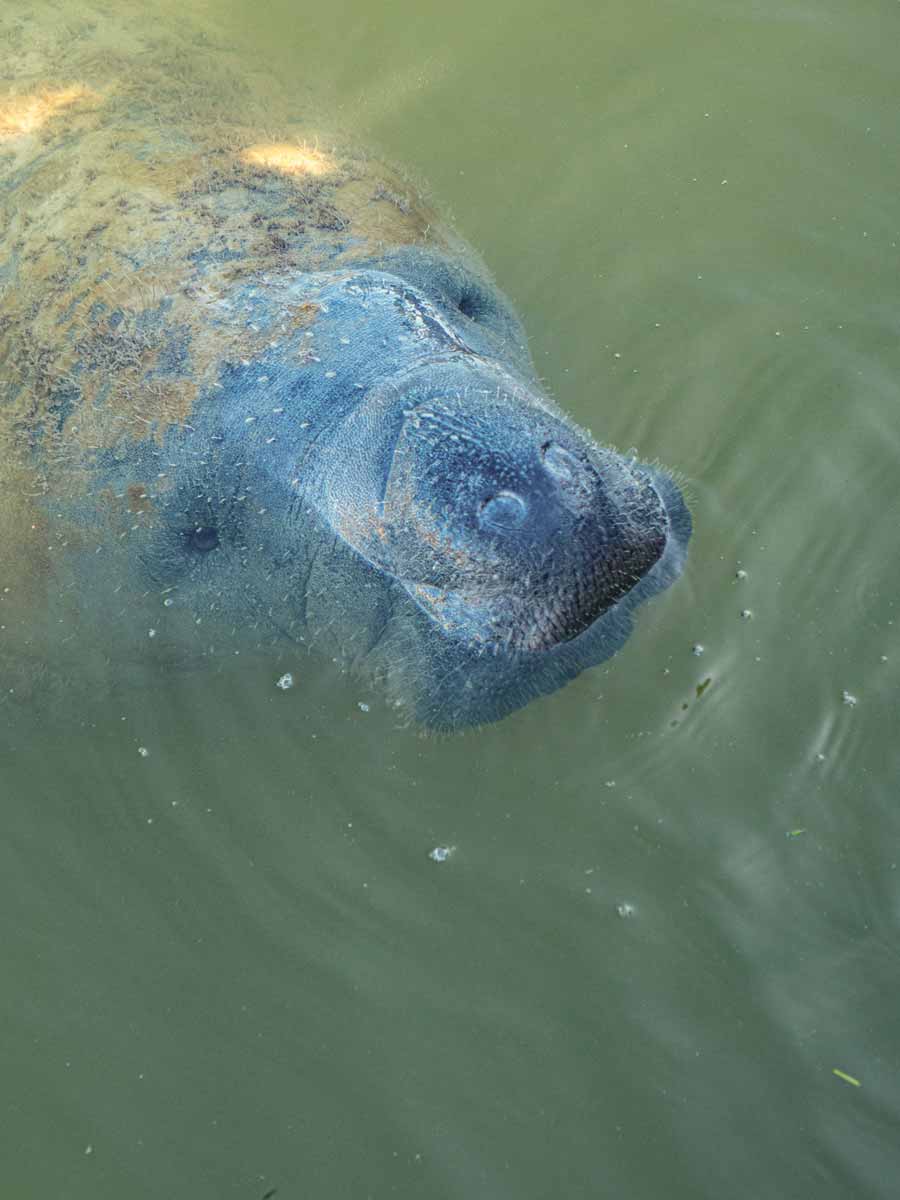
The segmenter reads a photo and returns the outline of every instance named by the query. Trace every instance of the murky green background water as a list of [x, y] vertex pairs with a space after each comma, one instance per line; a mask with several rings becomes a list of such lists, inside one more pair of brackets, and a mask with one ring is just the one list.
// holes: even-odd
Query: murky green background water
[[[519, 306], [550, 390], [600, 437], [682, 470], [697, 524], [686, 578], [641, 613], [637, 635], [613, 662], [495, 727], [444, 742], [396, 728], [378, 696], [315, 662], [290, 662], [299, 686], [283, 694], [258, 664], [215, 679], [183, 678], [103, 704], [77, 728], [16, 726], [3, 761], [0, 854], [0, 1195], [57, 1200], [393, 1197], [540, 1200], [551, 1197], [880, 1199], [900, 1191], [900, 814], [898, 810], [900, 237], [898, 145], [900, 11], [895, 3], [511, 3], [234, 3], [249, 49], [264, 47], [357, 130], [428, 179]], [[441, 865], [427, 856], [439, 844], [456, 848]]]

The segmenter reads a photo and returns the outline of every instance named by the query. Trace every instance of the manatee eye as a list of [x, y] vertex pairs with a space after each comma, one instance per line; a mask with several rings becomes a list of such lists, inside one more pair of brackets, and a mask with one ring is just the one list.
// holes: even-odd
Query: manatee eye
[[561, 446], [553, 442], [547, 442], [542, 445], [541, 449], [544, 466], [559, 482], [566, 484], [575, 484], [583, 472], [578, 461], [571, 453]]
[[470, 277], [462, 280], [455, 301], [457, 309], [462, 315], [473, 321], [484, 323], [497, 314], [497, 301], [490, 291], [476, 278]]
[[516, 493], [502, 491], [482, 505], [479, 516], [481, 523], [503, 530], [508, 530], [516, 528], [522, 524], [527, 514], [527, 505]]
[[457, 302], [457, 307], [460, 313], [470, 319], [476, 320], [483, 309], [483, 305], [479, 296], [474, 290], [470, 290], [463, 293], [459, 298]]
[[206, 526], [198, 526], [186, 532], [185, 539], [187, 548], [192, 551], [205, 554], [217, 548], [219, 544], [218, 532], [214, 527]]

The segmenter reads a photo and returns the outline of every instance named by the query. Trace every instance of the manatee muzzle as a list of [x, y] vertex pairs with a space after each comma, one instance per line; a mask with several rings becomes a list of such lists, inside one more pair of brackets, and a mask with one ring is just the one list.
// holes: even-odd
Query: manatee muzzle
[[320, 505], [336, 534], [374, 567], [394, 581], [444, 637], [477, 653], [532, 655], [550, 651], [581, 636], [644, 577], [665, 552], [669, 528], [666, 508], [649, 470], [597, 444], [563, 418], [550, 403], [494, 365], [474, 355], [457, 354], [422, 364], [373, 388], [321, 457]]
[[612, 452], [600, 448], [542, 404], [498, 391], [431, 395], [408, 408], [392, 454], [380, 511], [390, 571], [418, 606], [446, 636], [492, 654], [546, 652], [581, 635], [642, 579], [664, 553], [667, 537], [667, 513], [649, 474]]

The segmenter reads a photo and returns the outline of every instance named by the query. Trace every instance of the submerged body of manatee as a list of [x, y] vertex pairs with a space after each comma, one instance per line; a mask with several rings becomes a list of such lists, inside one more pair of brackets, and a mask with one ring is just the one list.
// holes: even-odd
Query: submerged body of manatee
[[7, 658], [58, 660], [72, 642], [99, 640], [110, 656], [210, 657], [234, 647], [296, 640], [383, 676], [390, 697], [428, 727], [453, 729], [498, 718], [610, 656], [629, 635], [635, 605], [674, 581], [683, 566], [691, 519], [669, 475], [599, 445], [558, 411], [537, 382], [519, 321], [476, 258], [401, 175], [295, 117], [293, 96], [228, 48], [205, 43], [199, 71], [193, 25], [143, 26], [137, 7], [62, 25], [49, 4], [25, 11], [0, 15], [4, 45], [28, 44], [0, 113], [0, 350], [4, 451], [4, 565], [12, 596], [4, 634]]

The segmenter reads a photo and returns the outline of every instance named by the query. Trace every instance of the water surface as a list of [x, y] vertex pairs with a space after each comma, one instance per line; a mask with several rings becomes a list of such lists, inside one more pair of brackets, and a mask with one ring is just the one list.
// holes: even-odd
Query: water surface
[[[255, 5], [220, 7], [251, 53], [266, 52], [356, 133], [427, 180], [520, 309], [547, 387], [597, 437], [679, 469], [697, 529], [685, 578], [641, 612], [636, 634], [615, 660], [496, 726], [443, 741], [400, 727], [379, 696], [313, 657], [234, 665], [212, 678], [178, 674], [138, 693], [127, 687], [60, 727], [11, 716], [4, 762], [0, 886], [4, 958], [0, 996], [4, 1194], [65, 1200], [384, 1197], [537, 1200], [566, 1197], [888, 1200], [900, 1179], [898, 768], [900, 428], [897, 5], [775, 4], [523, 3]], [[287, 668], [298, 686], [273, 686]]]

